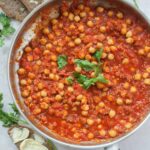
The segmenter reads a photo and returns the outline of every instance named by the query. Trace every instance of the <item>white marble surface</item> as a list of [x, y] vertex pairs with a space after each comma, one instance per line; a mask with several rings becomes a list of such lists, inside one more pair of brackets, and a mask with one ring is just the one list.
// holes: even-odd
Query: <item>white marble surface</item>
[[[150, 119], [145, 123], [146, 124], [139, 129], [135, 134], [131, 136], [127, 139], [122, 142], [119, 143], [121, 150], [150, 150]], [[6, 43], [8, 43], [2, 48], [0, 48], [0, 93], [1, 91], [4, 95], [4, 99], [5, 109], [8, 110], [10, 110], [9, 109], [7, 104], [13, 102], [12, 97], [11, 97], [8, 85], [7, 74], [7, 62], [9, 50], [12, 38], [11, 36], [7, 41]], [[0, 123], [0, 150], [16, 150], [16, 148], [12, 143], [10, 139], [7, 134], [7, 129], [3, 128]], [[150, 0], [137, 0], [140, 8], [150, 19]], [[18, 28], [19, 24], [18, 22], [14, 22], [13, 20], [13, 24], [16, 29]], [[62, 148], [61, 146], [60, 150], [66, 150], [66, 148]], [[130, 1], [132, 4], [132, 0], [127, 0]], [[71, 150], [73, 150], [72, 148]]]

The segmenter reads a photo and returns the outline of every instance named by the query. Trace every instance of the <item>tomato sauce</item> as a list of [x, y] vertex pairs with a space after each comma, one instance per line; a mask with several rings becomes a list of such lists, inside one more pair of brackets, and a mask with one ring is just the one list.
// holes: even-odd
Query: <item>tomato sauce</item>
[[[66, 3], [61, 6], [61, 13], [59, 17], [55, 19], [51, 19], [44, 14], [37, 26], [36, 35], [25, 48], [22, 56], [19, 62], [18, 77], [19, 75], [20, 89], [24, 102], [31, 112], [40, 123], [48, 128], [62, 137], [78, 142], [92, 141], [101, 142], [121, 136], [135, 127], [144, 117], [150, 109], [150, 31], [145, 27], [145, 23], [137, 19], [137, 16], [120, 10], [119, 8], [108, 9], [100, 6], [95, 8], [80, 4], [70, 8]], [[99, 75], [104, 78], [94, 81], [96, 77], [94, 68], [90, 70], [86, 70], [83, 66], [75, 63], [76, 59], [99, 67]], [[93, 83], [88, 87], [84, 87], [85, 82], [79, 81], [74, 75], [74, 71], [89, 83], [92, 79]], [[96, 59], [95, 54], [101, 50], [102, 54], [100, 61]]]

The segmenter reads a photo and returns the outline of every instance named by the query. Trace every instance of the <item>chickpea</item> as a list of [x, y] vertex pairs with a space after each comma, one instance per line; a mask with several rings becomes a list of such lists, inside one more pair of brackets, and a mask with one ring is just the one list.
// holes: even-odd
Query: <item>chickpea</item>
[[132, 38], [127, 38], [126, 41], [128, 44], [133, 44], [134, 43], [134, 39]]
[[114, 43], [113, 39], [109, 38], [108, 39], [108, 45], [113, 45]]
[[48, 50], [44, 50], [43, 53], [44, 57], [45, 55], [49, 55], [50, 53], [50, 51]]
[[99, 82], [97, 82], [96, 85], [98, 89], [102, 89], [106, 87], [105, 86], [103, 83]]
[[58, 94], [58, 95], [55, 96], [55, 100], [60, 101], [62, 100], [62, 96]]
[[43, 83], [38, 83], [38, 89], [41, 90], [45, 87], [44, 86]]
[[79, 10], [83, 10], [84, 9], [84, 5], [82, 4], [81, 3], [78, 7]]
[[32, 50], [32, 48], [28, 46], [29, 47], [26, 47], [24, 51], [27, 53], [30, 53]]
[[129, 64], [129, 59], [128, 58], [124, 58], [122, 61], [122, 64]]
[[137, 91], [136, 87], [132, 86], [131, 85], [130, 91], [131, 93], [135, 93]]
[[144, 84], [146, 85], [150, 85], [150, 78], [148, 78], [144, 80]]
[[121, 30], [121, 34], [124, 35], [126, 35], [127, 31], [127, 28], [122, 28]]
[[79, 25], [78, 29], [80, 32], [84, 32], [84, 26], [83, 25]]
[[108, 59], [110, 60], [114, 60], [114, 55], [112, 54], [108, 54]]
[[92, 133], [88, 133], [88, 135], [87, 135], [89, 139], [93, 139], [94, 138], [94, 134]]
[[50, 79], [54, 80], [55, 76], [53, 73], [50, 73], [49, 76]]
[[110, 118], [114, 118], [116, 116], [116, 112], [114, 110], [110, 110], [109, 115]]
[[146, 53], [150, 52], [150, 46], [145, 46], [144, 49]]
[[85, 7], [85, 11], [88, 12], [91, 10], [90, 7]]
[[110, 10], [109, 12], [108, 10], [108, 16], [111, 17], [114, 15], [114, 12]]
[[58, 81], [60, 77], [58, 76], [60, 75], [55, 75], [54, 78], [55, 81]]
[[42, 90], [40, 94], [42, 97], [46, 97], [47, 96], [47, 92], [44, 90], [43, 91]]
[[149, 75], [149, 73], [145, 72], [144, 74], [143, 72], [143, 77], [144, 79], [148, 77]]
[[90, 17], [94, 17], [95, 13], [94, 15], [94, 12], [90, 11], [89, 14]]
[[69, 13], [69, 16], [68, 17], [70, 21], [73, 21], [74, 19], [74, 14], [73, 13]]
[[106, 27], [105, 26], [101, 26], [100, 28], [100, 32], [105, 33], [106, 31]]
[[121, 98], [117, 98], [116, 103], [119, 105], [123, 105], [123, 100]]
[[54, 26], [55, 25], [58, 23], [58, 20], [56, 19], [52, 19], [51, 22]]
[[130, 85], [129, 84], [128, 82], [125, 82], [123, 86], [125, 89], [128, 89]]
[[69, 47], [75, 47], [75, 46], [74, 42], [70, 41], [68, 44]]
[[126, 22], [129, 26], [132, 22], [131, 19], [127, 19]]
[[138, 54], [141, 55], [145, 55], [145, 53], [144, 49], [140, 49], [139, 51], [138, 49]]
[[100, 102], [98, 106], [102, 108], [105, 107], [105, 106], [104, 102]]
[[78, 22], [80, 21], [80, 17], [79, 16], [75, 16], [74, 19], [77, 23]]
[[35, 74], [30, 72], [29, 71], [28, 76], [29, 78], [33, 80], [35, 78]]
[[117, 16], [118, 19], [123, 19], [123, 13], [122, 12], [118, 12], [116, 16]]
[[109, 136], [113, 138], [117, 136], [117, 131], [113, 129], [109, 130], [108, 134], [109, 132]]
[[128, 129], [130, 129], [132, 126], [133, 125], [129, 122], [125, 124], [125, 128]]
[[73, 87], [68, 87], [68, 92], [74, 92], [74, 91]]
[[37, 115], [41, 113], [41, 109], [40, 108], [36, 108], [33, 110], [33, 114], [36, 115]]
[[81, 136], [80, 135], [79, 133], [76, 133], [72, 136], [75, 136], [73, 137], [77, 139]]
[[107, 57], [107, 53], [103, 52], [102, 57], [103, 59]]
[[132, 37], [132, 31], [128, 31], [126, 34], [127, 39], [128, 38]]
[[82, 104], [87, 104], [87, 99], [84, 95], [81, 101]]
[[90, 61], [92, 59], [91, 55], [87, 54], [85, 57], [85, 59]]
[[46, 48], [49, 49], [53, 48], [52, 47], [52, 45], [53, 44], [50, 43], [46, 44]]
[[76, 68], [75, 66], [75, 71], [80, 73], [82, 70], [82, 68], [78, 66]]
[[99, 131], [99, 134], [104, 137], [106, 134], [106, 130], [102, 129]]
[[53, 61], [57, 61], [57, 56], [54, 54], [53, 53], [50, 57], [51, 60]]
[[74, 42], [76, 45], [80, 45], [81, 43], [82, 42], [80, 38], [76, 38], [74, 41]]
[[25, 79], [21, 79], [23, 80], [20, 80], [20, 85], [24, 86], [27, 85], [27, 81]]
[[97, 7], [96, 11], [97, 9], [97, 12], [101, 13], [104, 12], [104, 8], [102, 7]]
[[126, 98], [125, 103], [128, 105], [132, 104], [133, 101], [131, 99], [127, 99]]
[[142, 77], [140, 73], [136, 73], [138, 74], [135, 74], [134, 79], [137, 80], [141, 80], [141, 76]]
[[49, 75], [50, 74], [50, 70], [48, 69], [44, 69], [44, 73], [45, 75]]
[[90, 47], [88, 51], [89, 51], [89, 53], [93, 54], [94, 52], [95, 54], [96, 50], [94, 47]]
[[92, 125], [94, 124], [94, 120], [92, 119], [87, 119], [87, 124], [91, 126]]
[[89, 105], [85, 105], [87, 104], [81, 106], [81, 108], [82, 110], [87, 111], [89, 110]]
[[102, 48], [103, 47], [103, 43], [98, 42], [96, 46], [96, 48]]
[[43, 33], [47, 35], [48, 34], [50, 33], [49, 28], [44, 28], [43, 31]]
[[93, 27], [94, 25], [95, 24], [91, 21], [88, 21], [87, 24], [88, 27]]
[[27, 97], [29, 96], [30, 92], [27, 90], [23, 90], [25, 91], [21, 92], [21, 95], [26, 98]]
[[19, 68], [17, 72], [18, 72], [19, 75], [25, 75], [26, 71], [24, 68]]
[[40, 39], [40, 43], [43, 45], [44, 45], [48, 42], [47, 41], [45, 38], [41, 38], [43, 39]]
[[68, 17], [69, 14], [66, 10], [64, 13], [63, 11], [63, 16]]
[[87, 116], [88, 115], [88, 111], [83, 111], [80, 113], [84, 116]]
[[58, 86], [59, 89], [63, 90], [64, 88], [64, 84], [63, 83], [59, 83]]
[[83, 95], [81, 94], [77, 96], [76, 99], [80, 101], [81, 99], [82, 101]]
[[80, 15], [80, 17], [84, 18], [84, 16], [85, 18], [87, 14], [86, 13], [86, 12], [81, 12]]
[[46, 108], [47, 110], [49, 106], [46, 102], [42, 102], [40, 105], [41, 108], [46, 110]]
[[147, 67], [146, 70], [149, 74], [150, 72], [150, 67]]

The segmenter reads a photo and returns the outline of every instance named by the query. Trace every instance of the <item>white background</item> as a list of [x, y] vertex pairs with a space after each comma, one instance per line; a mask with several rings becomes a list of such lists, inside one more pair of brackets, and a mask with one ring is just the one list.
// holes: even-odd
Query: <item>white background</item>
[[[122, 142], [119, 143], [121, 150], [150, 150], [150, 118], [135, 134], [131, 136], [127, 139]], [[0, 93], [1, 91], [4, 95], [4, 99], [5, 109], [7, 110], [9, 109], [7, 104], [11, 102], [13, 102], [12, 97], [11, 97], [8, 85], [7, 74], [7, 62], [10, 45], [12, 37], [8, 39], [6, 45], [2, 48], [0, 48]], [[0, 150], [16, 150], [16, 148], [12, 143], [10, 139], [7, 134], [7, 129], [3, 128], [0, 123]], [[137, 0], [138, 3], [141, 10], [150, 18], [150, 0]], [[19, 23], [14, 21], [13, 22], [13, 26], [17, 29], [19, 25]], [[132, 4], [132, 0], [127, 0], [130, 1]], [[60, 148], [60, 150], [61, 150], [64, 148]], [[66, 150], [65, 148], [64, 150]]]

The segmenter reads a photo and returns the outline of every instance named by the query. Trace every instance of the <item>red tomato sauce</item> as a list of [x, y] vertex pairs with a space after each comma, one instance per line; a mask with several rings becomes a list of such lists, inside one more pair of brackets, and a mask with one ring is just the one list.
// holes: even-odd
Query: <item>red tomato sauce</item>
[[[61, 13], [59, 17], [55, 19], [50, 19], [47, 14], [43, 16], [41, 22], [39, 22], [36, 31], [36, 37], [31, 40], [29, 44], [25, 47], [24, 52], [20, 60], [18, 73], [21, 93], [25, 103], [31, 113], [40, 123], [59, 135], [66, 138], [77, 142], [92, 141], [100, 142], [121, 136], [136, 126], [144, 117], [150, 108], [150, 33], [142, 21], [138, 20], [136, 16], [125, 12], [121, 12], [118, 8], [110, 9], [104, 8], [100, 6], [95, 8], [80, 4], [70, 9], [65, 3], [61, 8]], [[74, 77], [73, 73], [75, 72], [88, 78], [92, 79], [96, 78], [94, 69], [88, 71], [75, 63], [76, 59], [87, 61], [98, 66], [99, 62], [93, 55], [99, 50], [103, 50], [100, 62], [99, 69], [103, 72], [99, 73], [109, 82], [104, 83], [100, 80], [92, 84], [89, 88], [85, 89], [81, 83]], [[59, 70], [59, 61], [60, 56], [65, 57], [66, 64]]]

